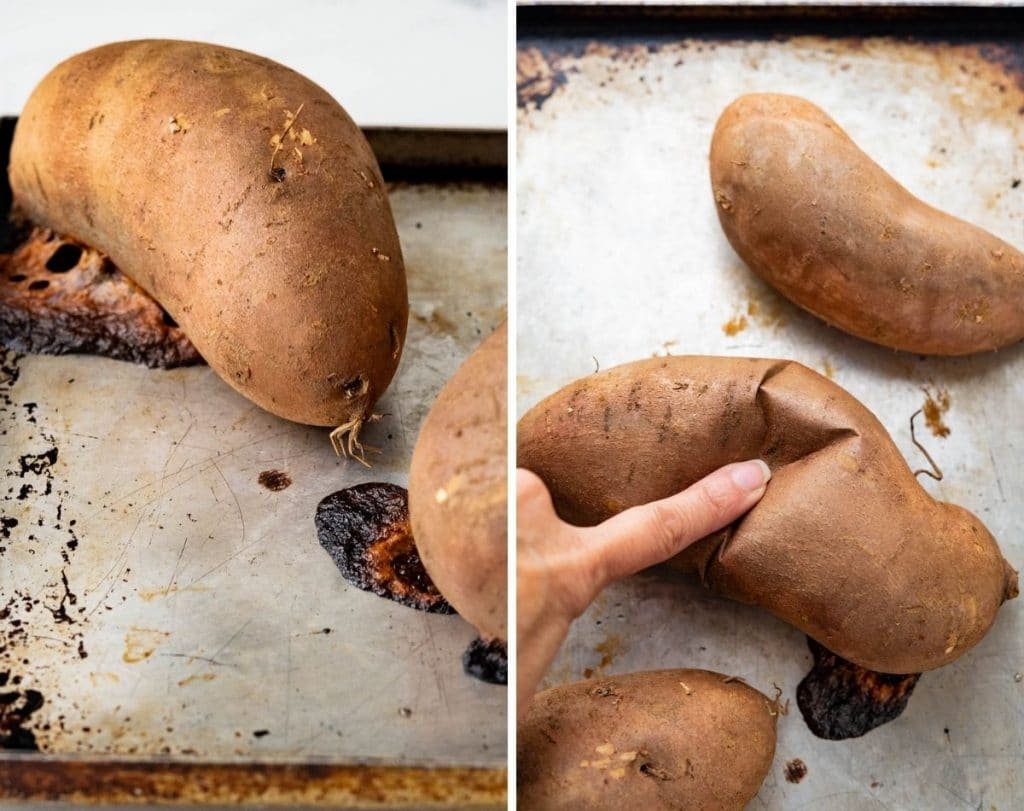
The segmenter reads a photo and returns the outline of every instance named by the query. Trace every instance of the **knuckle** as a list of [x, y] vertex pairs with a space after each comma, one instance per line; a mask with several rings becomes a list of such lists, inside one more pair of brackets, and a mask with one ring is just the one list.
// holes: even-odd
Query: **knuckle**
[[688, 512], [673, 502], [660, 501], [653, 504], [651, 523], [651, 539], [667, 556], [674, 553], [682, 544], [691, 539], [693, 528], [693, 522]]
[[728, 477], [715, 477], [700, 486], [698, 493], [700, 500], [710, 515], [717, 519], [734, 510], [741, 493]]

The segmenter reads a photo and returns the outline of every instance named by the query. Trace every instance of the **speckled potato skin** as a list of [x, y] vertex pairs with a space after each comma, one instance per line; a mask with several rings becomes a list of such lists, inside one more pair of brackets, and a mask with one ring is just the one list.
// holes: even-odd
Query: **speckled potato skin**
[[507, 640], [507, 326], [504, 322], [468, 357], [442, 389], [423, 424], [412, 457], [409, 486], [410, 519], [418, 552], [434, 584], [459, 614], [487, 637]]
[[710, 671], [681, 669], [634, 673], [562, 685], [537, 694], [517, 731], [517, 790], [519, 805], [525, 811], [556, 811], [641, 809], [683, 811], [740, 811], [756, 795], [775, 755], [777, 708], [764, 695], [745, 684]]
[[981, 641], [1004, 600], [1017, 595], [1017, 577], [982, 522], [960, 506], [936, 501], [920, 486], [880, 422], [844, 389], [800, 364], [782, 360], [682, 356], [629, 363], [582, 379], [553, 394], [524, 415], [518, 426], [518, 464], [538, 474], [551, 490], [558, 513], [573, 524], [593, 525], [627, 508], [669, 496], [725, 464], [753, 458], [764, 458], [774, 474], [761, 501], [738, 522], [688, 548], [669, 565], [699, 573], [707, 587], [732, 599], [761, 606], [855, 664], [884, 673], [915, 673], [948, 664]]
[[[405, 275], [399, 242], [377, 162], [359, 129], [335, 100], [305, 77], [269, 60], [229, 48], [190, 42], [151, 40], [111, 44], [82, 53], [58, 65], [34, 90], [16, 126], [9, 173], [16, 203], [35, 221], [106, 252], [120, 269], [164, 305], [219, 376], [260, 407], [287, 419], [312, 425], [337, 426], [368, 414], [393, 377], [404, 344], [408, 312]], [[273, 137], [283, 135], [283, 148], [274, 156]], [[298, 115], [287, 134], [287, 111]]]
[[868, 156], [820, 108], [800, 98], [772, 93], [742, 96], [727, 107], [716, 124], [710, 152], [711, 181], [719, 219], [731, 245], [751, 269], [795, 303], [838, 328], [882, 346], [924, 354], [961, 355], [1000, 348], [1024, 338], [1024, 254], [988, 232], [931, 207], [909, 193]]

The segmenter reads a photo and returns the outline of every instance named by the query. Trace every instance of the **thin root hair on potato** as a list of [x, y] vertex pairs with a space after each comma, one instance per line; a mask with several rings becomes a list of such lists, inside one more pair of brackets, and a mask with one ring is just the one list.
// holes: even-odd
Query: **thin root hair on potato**
[[913, 471], [915, 477], [924, 474], [937, 481], [941, 481], [944, 475], [939, 467], [928, 452], [919, 441], [916, 437], [915, 430], [914, 421], [917, 416], [923, 413], [923, 409], [919, 409], [911, 415], [910, 422], [910, 429], [912, 442], [922, 453], [926, 458], [932, 467], [932, 471], [922, 468]]
[[369, 468], [373, 466], [366, 460], [366, 452], [376, 453], [381, 452], [379, 448], [360, 443], [358, 437], [363, 424], [378, 422], [383, 418], [384, 414], [372, 414], [366, 417], [356, 417], [333, 429], [329, 436], [333, 448], [337, 456], [344, 458], [352, 458]]
[[279, 176], [275, 171], [275, 163], [277, 154], [284, 149], [284, 144], [287, 133], [291, 130], [303, 109], [305, 103], [303, 102], [298, 107], [295, 114], [290, 118], [281, 134], [277, 137], [277, 141], [273, 148], [269, 173], [274, 180], [278, 181], [283, 178], [283, 174]]

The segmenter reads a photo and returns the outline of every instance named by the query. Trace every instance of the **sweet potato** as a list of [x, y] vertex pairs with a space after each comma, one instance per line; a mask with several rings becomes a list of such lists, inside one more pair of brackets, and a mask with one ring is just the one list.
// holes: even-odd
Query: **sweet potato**
[[503, 323], [472, 353], [441, 390], [423, 425], [412, 457], [409, 486], [410, 519], [419, 554], [433, 582], [455, 609], [487, 638], [507, 639], [507, 326]]
[[775, 749], [777, 706], [765, 696], [740, 681], [704, 670], [663, 670], [594, 679], [555, 687], [535, 695], [525, 718], [519, 720], [517, 741], [518, 795], [520, 807], [530, 811], [626, 809], [721, 811], [742, 809], [755, 796], [772, 763]]
[[798, 305], [840, 329], [884, 346], [923, 354], [962, 355], [1002, 347], [1024, 338], [1024, 254], [994, 235], [936, 209], [913, 196], [867, 156], [832, 119], [810, 102], [787, 95], [755, 94], [740, 97], [723, 111], [713, 134], [710, 157], [711, 180], [720, 222], [733, 248], [753, 271]]
[[306, 78], [270, 60], [228, 48], [190, 42], [149, 40], [111, 44], [77, 55], [57, 66], [34, 90], [16, 126], [9, 171], [15, 201], [31, 219], [101, 250], [169, 312], [217, 374], [254, 403], [286, 419], [314, 425], [358, 427], [390, 382], [404, 345], [408, 311], [405, 275], [398, 238], [377, 162], [360, 131], [334, 98]]
[[960, 506], [934, 501], [919, 484], [878, 419], [837, 384], [794, 362], [777, 360], [686, 356], [652, 359], [624, 365], [578, 381], [549, 397], [523, 416], [518, 427], [518, 464], [537, 473], [551, 490], [557, 510], [568, 522], [593, 525], [627, 508], [674, 494], [725, 463], [762, 457], [774, 472], [763, 499], [738, 522], [694, 545], [672, 561], [674, 566], [699, 573], [705, 585], [726, 596], [765, 608], [856, 665], [885, 673], [916, 673], [949, 663], [978, 643], [990, 627], [1002, 602], [1017, 595], [1017, 576], [980, 520]]

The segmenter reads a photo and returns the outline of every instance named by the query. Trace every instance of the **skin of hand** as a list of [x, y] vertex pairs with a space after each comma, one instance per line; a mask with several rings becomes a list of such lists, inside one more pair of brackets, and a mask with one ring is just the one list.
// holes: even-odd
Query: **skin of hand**
[[572, 624], [609, 583], [669, 559], [691, 544], [734, 521], [757, 503], [764, 493], [772, 473], [761, 459], [726, 465], [675, 496], [628, 509], [595, 527], [581, 528], [566, 523], [557, 516], [548, 490], [540, 478], [524, 468], [517, 471], [517, 696], [519, 717], [523, 717], [538, 684], [552, 663]]

